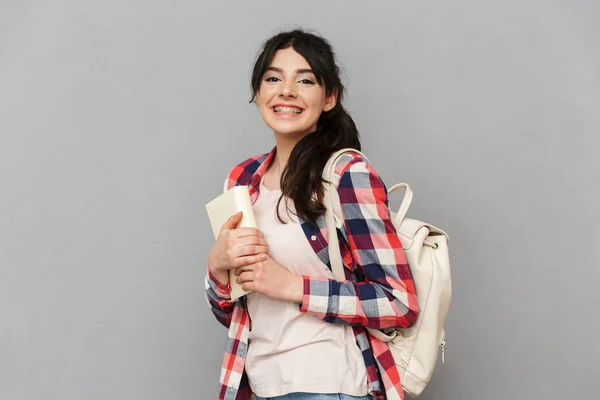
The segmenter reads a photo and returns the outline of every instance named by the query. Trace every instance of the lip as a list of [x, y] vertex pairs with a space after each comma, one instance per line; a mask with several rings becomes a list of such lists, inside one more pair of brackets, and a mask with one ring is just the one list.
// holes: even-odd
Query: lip
[[275, 115], [279, 118], [286, 119], [294, 118], [298, 118], [301, 114], [291, 114], [279, 113], [275, 112], [274, 108], [279, 107], [291, 107], [299, 109], [303, 112], [305, 109], [301, 107], [294, 104], [284, 103], [277, 103], [271, 107], [271, 109]]
[[304, 110], [303, 108], [297, 105], [288, 103], [276, 103], [278, 104], [274, 104], [271, 108], [278, 107], [291, 107], [298, 108]]

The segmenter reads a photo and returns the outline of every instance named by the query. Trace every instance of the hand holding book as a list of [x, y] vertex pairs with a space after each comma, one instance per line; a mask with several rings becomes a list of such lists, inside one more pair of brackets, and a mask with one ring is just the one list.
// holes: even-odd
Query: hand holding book
[[258, 229], [254, 216], [251, 202], [247, 186], [236, 186], [226, 191], [207, 204], [206, 208], [216, 242], [209, 253], [209, 269], [216, 278], [224, 284], [230, 283], [232, 301], [248, 293], [241, 288], [235, 281], [234, 268], [255, 263], [261, 261], [268, 250], [264, 236]]
[[263, 233], [258, 229], [254, 216], [247, 186], [238, 186], [230, 189], [206, 205], [211, 225], [216, 241], [209, 254], [209, 268], [213, 276], [223, 284], [231, 287], [231, 300], [235, 300], [251, 291], [256, 291], [276, 299], [301, 303], [303, 298], [303, 277], [295, 274], [279, 264], [268, 255], [269, 249]]
[[215, 277], [224, 284], [230, 283], [232, 288], [236, 287], [239, 294], [232, 293], [232, 301], [248, 292], [242, 290], [239, 284], [235, 284], [233, 272], [236, 268], [254, 264], [266, 259], [266, 255], [268, 248], [263, 234], [258, 229], [252, 228], [237, 228], [242, 219], [243, 213], [239, 212], [229, 218], [222, 227], [217, 237], [217, 241], [209, 253], [209, 268]]

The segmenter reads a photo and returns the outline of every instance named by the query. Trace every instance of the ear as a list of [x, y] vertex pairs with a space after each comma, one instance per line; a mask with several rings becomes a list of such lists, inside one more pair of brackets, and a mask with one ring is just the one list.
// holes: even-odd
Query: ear
[[323, 111], [327, 112], [334, 108], [337, 103], [337, 93], [338, 93], [337, 89], [335, 89], [326, 97], [324, 106]]
[[260, 103], [260, 95], [258, 91], [255, 94], [254, 104], [255, 103], [257, 105], [261, 104]]

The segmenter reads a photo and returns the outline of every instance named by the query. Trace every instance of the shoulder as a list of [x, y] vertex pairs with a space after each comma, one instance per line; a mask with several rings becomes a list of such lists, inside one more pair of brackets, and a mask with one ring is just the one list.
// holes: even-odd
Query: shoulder
[[374, 184], [383, 185], [380, 177], [368, 159], [364, 158], [361, 154], [353, 152], [347, 152], [338, 161], [335, 168], [335, 177], [338, 188], [343, 187], [369, 187]]
[[357, 153], [348, 153], [343, 156], [336, 165], [335, 179], [340, 202], [347, 212], [365, 216], [370, 212], [369, 207], [376, 204], [383, 204], [387, 205], [388, 201], [387, 192], [387, 188], [381, 178], [372, 165], [369, 160]]
[[228, 172], [226, 185], [230, 188], [234, 186], [246, 185], [249, 184], [252, 178], [258, 169], [265, 161], [269, 157], [269, 152], [264, 154], [258, 155], [249, 158], [237, 164]]

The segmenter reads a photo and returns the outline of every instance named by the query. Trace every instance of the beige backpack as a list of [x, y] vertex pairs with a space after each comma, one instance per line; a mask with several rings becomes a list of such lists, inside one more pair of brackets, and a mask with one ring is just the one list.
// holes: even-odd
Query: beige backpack
[[[412, 191], [406, 183], [393, 185], [388, 191], [388, 195], [401, 188], [406, 190], [403, 201], [397, 213], [390, 212], [404, 251], [415, 283], [419, 308], [418, 318], [414, 325], [408, 328], [385, 332], [368, 328], [372, 335], [387, 343], [392, 353], [400, 374], [403, 390], [409, 395], [415, 397], [421, 394], [431, 377], [440, 351], [442, 363], [444, 362], [445, 338], [444, 324], [451, 300], [451, 284], [447, 233], [429, 224], [405, 217], [412, 199]], [[344, 149], [335, 153], [329, 160], [323, 172], [323, 177], [326, 181], [324, 202], [327, 209], [326, 218], [328, 229], [329, 253], [334, 279], [341, 281], [345, 280], [341, 255], [339, 246], [330, 245], [338, 240], [335, 227], [344, 229], [341, 207], [336, 187], [335, 167], [342, 155], [347, 152], [353, 152], [361, 155], [367, 161], [366, 157], [355, 149]]]

